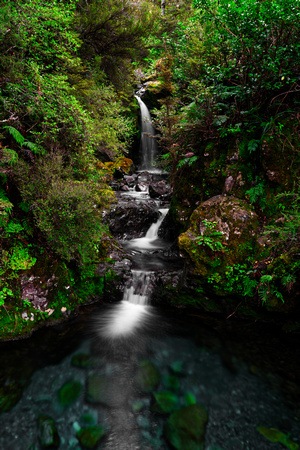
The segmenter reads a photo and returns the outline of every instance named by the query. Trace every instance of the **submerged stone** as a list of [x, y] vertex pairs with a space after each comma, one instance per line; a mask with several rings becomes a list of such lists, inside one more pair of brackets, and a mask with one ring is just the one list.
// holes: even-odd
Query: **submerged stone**
[[98, 443], [105, 433], [104, 427], [100, 426], [89, 426], [91, 427], [82, 428], [82, 429], [78, 431], [77, 436], [81, 445], [86, 448], [91, 449], [95, 448]]
[[72, 366], [81, 368], [86, 369], [84, 368], [90, 367], [91, 363], [91, 356], [87, 354], [83, 353], [80, 353], [73, 355], [71, 362]]
[[160, 374], [158, 370], [154, 364], [149, 361], [141, 361], [139, 369], [137, 375], [137, 382], [140, 389], [144, 392], [151, 392], [157, 387], [160, 380]]
[[155, 402], [152, 407], [152, 410], [159, 413], [164, 414], [173, 412], [177, 408], [179, 401], [178, 397], [173, 392], [169, 391], [159, 391], [161, 392], [154, 393]]
[[45, 415], [41, 415], [38, 419], [38, 435], [40, 443], [43, 449], [44, 448], [58, 448], [60, 444], [60, 438], [53, 419], [49, 416]]
[[182, 450], [198, 450], [203, 448], [204, 436], [208, 417], [206, 409], [202, 406], [197, 404], [187, 406], [183, 407], [171, 414], [165, 425], [164, 434], [167, 440], [175, 449]]
[[175, 361], [171, 363], [169, 367], [172, 372], [177, 375], [183, 375], [184, 373], [183, 361]]
[[165, 386], [170, 389], [175, 390], [175, 391], [179, 389], [180, 385], [179, 379], [175, 376], [172, 375], [170, 376], [165, 377], [164, 382]]
[[58, 398], [61, 405], [66, 406], [67, 406], [73, 402], [77, 399], [81, 392], [82, 388], [81, 384], [77, 381], [71, 381], [66, 382], [58, 392]]

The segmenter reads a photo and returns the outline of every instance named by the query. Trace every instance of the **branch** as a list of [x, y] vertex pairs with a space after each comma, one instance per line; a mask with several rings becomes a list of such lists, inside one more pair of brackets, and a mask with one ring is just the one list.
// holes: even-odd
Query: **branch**
[[0, 123], [3, 123], [8, 122], [12, 120], [18, 120], [18, 116], [16, 116], [13, 114], [12, 114], [9, 119], [1, 120], [0, 119]]

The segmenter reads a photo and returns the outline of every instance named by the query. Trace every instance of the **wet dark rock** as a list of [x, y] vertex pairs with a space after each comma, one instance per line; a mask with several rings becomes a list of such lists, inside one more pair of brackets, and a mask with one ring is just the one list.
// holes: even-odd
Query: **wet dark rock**
[[139, 183], [135, 186], [135, 190], [138, 192], [146, 192], [148, 189], [148, 184], [145, 182], [141, 182]]
[[228, 176], [225, 181], [225, 192], [228, 193], [232, 190], [233, 187], [235, 182], [233, 177], [232, 176]]
[[151, 392], [157, 387], [160, 380], [160, 374], [157, 368], [156, 367], [152, 362], [148, 361], [142, 361], [138, 370], [136, 378], [139, 388], [144, 392]]
[[198, 450], [203, 448], [205, 430], [208, 419], [207, 411], [203, 406], [195, 404], [178, 409], [170, 416], [165, 426], [164, 433], [167, 440], [174, 448], [180, 450], [185, 449], [194, 450]]
[[152, 175], [148, 172], [146, 171], [142, 171], [144, 172], [140, 172], [137, 177], [137, 182], [139, 183], [144, 182], [148, 184], [149, 185], [152, 179]]
[[81, 445], [85, 448], [91, 449], [95, 448], [98, 443], [105, 433], [105, 429], [101, 426], [89, 426], [91, 427], [82, 428], [82, 429], [78, 431], [77, 436]]
[[158, 199], [170, 200], [172, 195], [172, 189], [170, 185], [164, 180], [161, 180], [157, 182], [152, 182], [149, 186], [149, 194], [151, 198]]
[[58, 398], [61, 405], [66, 406], [67, 406], [74, 402], [79, 396], [81, 392], [82, 388], [81, 384], [79, 382], [75, 380], [71, 380], [64, 384], [58, 392]]
[[155, 204], [151, 202], [144, 203], [140, 203], [132, 201], [121, 202], [114, 208], [110, 212], [105, 218], [106, 222], [109, 226], [110, 230], [114, 237], [121, 240], [138, 238], [144, 236], [152, 223], [157, 221], [159, 217], [159, 213]]
[[38, 309], [44, 311], [48, 308], [48, 295], [51, 288], [55, 287], [56, 283], [56, 278], [54, 275], [50, 278], [48, 277], [46, 281], [39, 276], [30, 275], [32, 276], [24, 276], [21, 280], [21, 299], [26, 300], [31, 302], [35, 309]]
[[38, 434], [40, 443], [42, 448], [58, 448], [60, 444], [60, 440], [58, 432], [56, 428], [54, 420], [49, 416], [45, 415], [41, 415], [38, 419]]
[[136, 183], [137, 177], [137, 176], [138, 175], [134, 174], [129, 176], [124, 176], [124, 180], [127, 185], [127, 186], [132, 187], [134, 187]]

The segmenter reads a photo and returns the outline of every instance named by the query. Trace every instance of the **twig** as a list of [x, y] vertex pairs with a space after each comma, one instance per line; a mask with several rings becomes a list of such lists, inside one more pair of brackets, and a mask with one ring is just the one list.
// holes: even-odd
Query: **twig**
[[233, 313], [231, 313], [227, 318], [226, 316], [226, 321], [228, 319], [235, 314], [239, 306], [241, 305], [242, 301], [237, 305], [237, 306]]

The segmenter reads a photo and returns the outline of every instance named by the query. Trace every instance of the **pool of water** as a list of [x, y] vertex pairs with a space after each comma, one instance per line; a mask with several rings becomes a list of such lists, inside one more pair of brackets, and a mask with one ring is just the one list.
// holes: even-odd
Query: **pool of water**
[[[172, 311], [159, 311], [148, 306], [146, 320], [142, 317], [132, 332], [114, 336], [103, 332], [107, 323], [118, 316], [119, 303], [109, 308], [99, 307], [85, 313], [77, 322], [36, 332], [32, 338], [20, 342], [2, 343], [0, 347], [2, 365], [1, 374], [1, 386], [17, 385], [20, 389], [20, 399], [12, 409], [1, 414], [0, 448], [6, 450], [41, 449], [41, 426], [38, 419], [42, 416], [51, 417], [58, 434], [60, 449], [82, 449], [78, 432], [92, 426], [102, 425], [104, 434], [94, 448], [113, 449], [170, 449], [165, 433], [166, 424], [173, 411], [195, 402], [205, 407], [208, 413], [204, 444], [204, 450], [250, 449], [256, 450], [288, 448], [277, 442], [271, 442], [258, 431], [257, 427], [275, 428], [295, 444], [300, 443], [299, 400], [299, 337], [277, 333], [274, 329], [251, 322], [237, 323]], [[167, 392], [170, 404], [165, 412], [157, 410], [157, 399], [160, 392]], [[61, 397], [62, 387], [67, 391], [71, 387], [66, 400]], [[129, 320], [127, 315], [118, 317], [120, 322]]]

